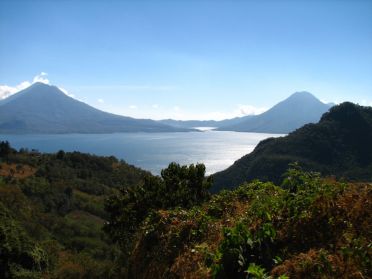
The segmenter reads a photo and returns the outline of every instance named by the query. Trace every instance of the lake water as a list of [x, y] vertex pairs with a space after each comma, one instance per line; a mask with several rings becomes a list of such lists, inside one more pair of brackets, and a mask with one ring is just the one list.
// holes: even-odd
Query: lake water
[[22, 147], [30, 149], [36, 149], [42, 152], [57, 152], [58, 150], [73, 151], [77, 151], [99, 155], [110, 156], [112, 155], [129, 163], [150, 171], [154, 174], [159, 174], [162, 169], [168, 166], [169, 162], [176, 162], [181, 164], [202, 163], [206, 164], [207, 174], [211, 174], [215, 172], [220, 171], [228, 167], [244, 155], [251, 152], [260, 141], [269, 137], [277, 137], [282, 135], [275, 134], [230, 132], [220, 131], [207, 131], [203, 132], [157, 133], [126, 133], [104, 134], [69, 134], [47, 135], [0, 135], [0, 140], [6, 140], [10, 142], [11, 146], [18, 149]]

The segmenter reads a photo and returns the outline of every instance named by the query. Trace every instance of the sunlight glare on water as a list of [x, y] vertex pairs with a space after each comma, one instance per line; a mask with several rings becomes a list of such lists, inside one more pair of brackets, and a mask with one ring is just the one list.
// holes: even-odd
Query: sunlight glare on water
[[150, 171], [154, 174], [160, 174], [161, 169], [167, 167], [170, 162], [176, 162], [181, 164], [202, 163], [206, 164], [207, 174], [212, 174], [218, 171], [225, 169], [234, 163], [234, 161], [251, 152], [260, 141], [270, 137], [277, 137], [283, 135], [275, 134], [253, 133], [225, 132], [224, 131], [207, 131], [201, 132], [159, 133], [126, 133], [104, 134], [69, 134], [47, 135], [1, 135], [0, 140], [8, 140], [12, 146], [18, 149], [22, 147], [30, 149], [34, 149], [44, 152], [57, 152], [58, 150], [73, 151], [77, 151], [99, 155], [108, 156], [112, 155], [129, 163]]

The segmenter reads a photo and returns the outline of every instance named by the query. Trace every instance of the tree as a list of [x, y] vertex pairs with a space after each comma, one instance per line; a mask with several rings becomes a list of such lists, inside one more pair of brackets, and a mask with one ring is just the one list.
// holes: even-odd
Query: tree
[[109, 214], [109, 220], [104, 229], [114, 240], [119, 242], [124, 246], [128, 245], [134, 232], [136, 231], [143, 221], [152, 211], [162, 209], [168, 209], [178, 207], [189, 208], [202, 202], [208, 199], [210, 195], [208, 190], [212, 184], [211, 178], [205, 178], [205, 166], [201, 164], [186, 166], [181, 166], [176, 163], [171, 163], [167, 168], [162, 170], [161, 177], [147, 176], [143, 184], [134, 187], [121, 189], [120, 193], [109, 198], [105, 204], [106, 210]]
[[41, 272], [47, 268], [47, 256], [44, 250], [37, 244], [33, 242], [26, 232], [12, 216], [5, 206], [0, 201], [0, 278], [26, 278], [26, 276], [22, 277], [21, 274], [27, 274], [29, 278], [39, 278], [40, 276], [39, 272]]
[[8, 141], [1, 141], [0, 144], [0, 158], [3, 158], [8, 159], [8, 156], [16, 150], [12, 149]]

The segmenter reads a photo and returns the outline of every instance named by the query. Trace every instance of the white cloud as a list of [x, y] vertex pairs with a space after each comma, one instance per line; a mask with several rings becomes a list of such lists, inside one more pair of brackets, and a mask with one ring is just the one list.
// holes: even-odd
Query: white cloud
[[193, 112], [185, 108], [181, 108], [178, 106], [174, 106], [171, 110], [165, 111], [161, 111], [162, 116], [153, 114], [146, 117], [157, 119], [164, 119], [171, 118], [181, 120], [218, 120], [231, 119], [237, 117], [241, 117], [249, 115], [257, 115], [265, 112], [268, 108], [261, 107], [257, 107], [249, 105], [244, 105], [238, 104], [236, 108], [230, 111], [220, 111], [198, 112]]
[[104, 100], [100, 98], [97, 100], [99, 103], [104, 103]]
[[75, 95], [70, 93], [65, 89], [61, 87], [58, 87], [59, 91], [60, 90], [66, 95], [72, 98], [75, 98], [76, 99]]
[[72, 95], [73, 94], [69, 94], [67, 90], [61, 87], [58, 87], [60, 91], [61, 90], [64, 94], [68, 95]]
[[253, 114], [256, 115], [266, 111], [266, 108], [250, 106], [248, 105], [236, 105], [236, 107], [231, 110], [221, 111], [203, 111], [201, 112], [190, 109], [186, 107], [181, 107], [177, 105], [166, 107], [162, 105], [160, 109], [149, 109], [154, 107], [154, 105], [148, 105], [147, 109], [138, 109], [138, 106], [132, 105], [125, 108], [118, 106], [106, 106], [104, 110], [121, 115], [128, 116], [136, 118], [148, 118], [156, 120], [166, 119], [187, 120], [221, 120], [244, 116]]
[[[24, 81], [17, 85], [16, 86], [0, 85], [0, 99], [4, 99], [28, 87], [31, 85], [36, 82], [41, 82], [46, 84], [50, 83], [48, 79], [46, 78], [47, 74], [48, 73], [42, 72], [41, 73], [37, 75], [33, 78], [32, 82], [28, 81]], [[69, 95], [65, 89], [59, 88], [67, 95]]]
[[240, 115], [238, 114], [237, 116], [253, 115], [257, 115], [262, 113], [266, 111], [267, 109], [268, 108], [261, 107], [257, 107], [249, 105], [238, 105], [238, 107]]
[[153, 104], [152, 107], [154, 109], [158, 109], [159, 107], [159, 105], [157, 104]]
[[[8, 97], [28, 87], [37, 82], [39, 82], [50, 85], [50, 81], [46, 77], [48, 74], [45, 72], [41, 72], [41, 73], [35, 76], [32, 80], [32, 82], [28, 81], [24, 81], [17, 85], [16, 86], [0, 85], [0, 100]], [[58, 87], [63, 93], [70, 97], [78, 100], [81, 101], [80, 99], [76, 98], [74, 94], [69, 93], [65, 88], [59, 87]]]
[[4, 99], [26, 88], [30, 86], [31, 84], [30, 82], [26, 81], [25, 81], [13, 87], [6, 85], [0, 85], [0, 99]]
[[41, 74], [35, 76], [33, 79], [33, 83], [39, 82], [47, 84], [50, 84], [50, 82], [46, 77], [48, 74], [44, 72], [39, 73]]
[[372, 101], [368, 101], [364, 99], [363, 99], [360, 104], [360, 105], [365, 106], [372, 106]]
[[185, 109], [182, 109], [178, 106], [174, 106], [171, 111], [164, 112], [162, 117], [152, 116], [147, 116], [155, 119], [164, 119], [171, 118], [181, 120], [221, 120], [228, 119], [250, 115], [257, 115], [265, 112], [268, 108], [256, 107], [249, 105], [238, 105], [235, 109], [231, 111], [214, 111], [199, 113], [192, 112]]

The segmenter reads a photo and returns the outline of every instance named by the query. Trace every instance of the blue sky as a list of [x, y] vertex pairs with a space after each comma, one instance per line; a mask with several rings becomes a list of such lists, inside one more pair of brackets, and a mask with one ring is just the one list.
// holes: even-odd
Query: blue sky
[[322, 100], [329, 102], [353, 101], [365, 105], [372, 105], [372, 1], [160, 1], [32, 1], [0, 0], [0, 94], [12, 93], [35, 80], [44, 80], [63, 88], [75, 97], [103, 110], [136, 117], [193, 119], [219, 119], [260, 112], [287, 97], [295, 91], [309, 91]]

